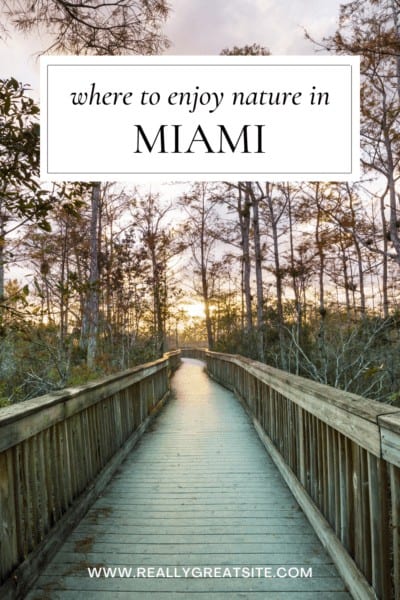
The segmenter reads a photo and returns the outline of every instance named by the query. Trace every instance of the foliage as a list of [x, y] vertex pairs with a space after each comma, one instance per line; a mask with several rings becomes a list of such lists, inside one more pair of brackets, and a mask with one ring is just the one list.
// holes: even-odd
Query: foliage
[[257, 56], [261, 55], [263, 56], [270, 55], [269, 49], [254, 42], [253, 44], [240, 47], [236, 46], [230, 49], [229, 48], [225, 48], [221, 51], [221, 55], [246, 56]]
[[[296, 322], [288, 320], [285, 325], [282, 351], [282, 340], [278, 333], [276, 312], [270, 311], [265, 327], [265, 357], [268, 364], [331, 386], [370, 398], [395, 404], [399, 403], [398, 381], [400, 380], [400, 365], [398, 359], [400, 352], [400, 333], [395, 315], [388, 319], [367, 314], [362, 320], [348, 318], [347, 314], [336, 307], [328, 308], [325, 318], [323, 336], [324, 343], [321, 349], [321, 327], [319, 314], [315, 310], [312, 317], [304, 326], [301, 340], [296, 339]], [[227, 335], [222, 333], [216, 343], [216, 351], [244, 355], [257, 361], [256, 331], [247, 332], [238, 327]], [[282, 355], [286, 358], [282, 364]]]
[[106, 55], [131, 54], [155, 54], [167, 46], [167, 42], [158, 29], [168, 14], [168, 6], [165, 0], [83, 0], [79, 2], [68, 0], [5, 0], [6, 13], [10, 21], [20, 30], [29, 31], [33, 29], [46, 30], [52, 37], [52, 42], [45, 52]]
[[33, 99], [26, 94], [28, 88], [20, 83], [15, 79], [0, 79], [0, 127], [1, 131], [0, 144], [0, 192], [1, 204], [0, 209], [3, 221], [7, 214], [26, 219], [35, 219], [42, 228], [48, 229], [48, 222], [46, 218], [51, 205], [51, 198], [48, 192], [40, 187], [39, 180], [39, 126], [37, 120], [39, 110]]

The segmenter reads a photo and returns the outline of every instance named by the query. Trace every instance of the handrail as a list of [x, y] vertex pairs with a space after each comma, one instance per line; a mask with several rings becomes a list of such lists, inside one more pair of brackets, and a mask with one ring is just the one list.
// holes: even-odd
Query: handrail
[[140, 437], [155, 412], [159, 410], [168, 397], [170, 373], [178, 367], [181, 352], [174, 351], [157, 360], [76, 388], [66, 389], [8, 407], [0, 410], [0, 597], [6, 599], [22, 598], [28, 586], [71, 528], [76, 524], [98, 494], [104, 487], [120, 463]]
[[241, 400], [252, 417], [258, 433], [324, 544], [330, 552], [354, 597], [363, 600], [376, 597], [386, 600], [400, 596], [400, 409], [380, 403], [290, 374], [241, 356], [205, 351], [203, 355], [209, 374], [226, 387], [232, 389]]

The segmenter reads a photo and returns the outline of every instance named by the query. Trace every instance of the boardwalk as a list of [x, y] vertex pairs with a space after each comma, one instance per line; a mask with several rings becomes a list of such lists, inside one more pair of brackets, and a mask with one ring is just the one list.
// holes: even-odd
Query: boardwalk
[[[239, 599], [307, 599], [342, 600], [350, 598], [333, 565], [263, 447], [241, 406], [231, 393], [209, 379], [203, 372], [202, 363], [187, 359], [173, 378], [174, 397], [156, 420], [152, 428], [125, 462], [109, 486], [68, 539], [28, 596], [28, 600], [172, 599], [232, 600]], [[131, 567], [133, 575], [138, 567], [163, 568], [163, 575], [176, 573], [179, 577], [161, 577], [89, 578], [88, 567]], [[312, 569], [313, 578], [245, 577], [246, 572], [232, 569], [246, 567], [269, 567], [268, 575], [274, 575], [279, 567]], [[197, 577], [200, 571], [195, 570], [185, 579], [182, 567], [208, 567], [231, 567], [224, 578]]]

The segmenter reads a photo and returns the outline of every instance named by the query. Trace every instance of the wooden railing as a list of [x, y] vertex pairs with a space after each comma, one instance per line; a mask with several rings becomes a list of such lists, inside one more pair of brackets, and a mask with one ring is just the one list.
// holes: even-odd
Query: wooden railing
[[179, 365], [180, 353], [176, 350], [163, 358], [87, 385], [50, 394], [0, 410], [0, 598], [5, 599], [22, 598], [28, 586], [36, 577], [41, 567], [55, 551], [64, 537], [80, 519], [111, 477], [120, 463], [137, 441], [152, 417], [166, 400], [169, 392], [169, 374]]
[[183, 357], [192, 358], [196, 359], [205, 360], [205, 354], [206, 348], [192, 347], [184, 347], [180, 348], [182, 358]]
[[205, 360], [205, 353], [207, 349], [208, 348], [197, 348], [193, 346], [188, 346], [186, 347], [180, 348], [181, 354], [181, 356], [188, 358], [196, 358], [200, 360]]
[[252, 417], [258, 433], [323, 543], [329, 551], [354, 598], [362, 600], [376, 597], [386, 600], [390, 598], [400, 599], [400, 409], [376, 402], [295, 376], [242, 357], [211, 352], [203, 352], [208, 371], [219, 383], [233, 390], [242, 401]]
[[[335, 561], [354, 598], [400, 599], [400, 410], [300, 378], [245, 358], [196, 349], [195, 354], [185, 348], [184, 355], [206, 360], [210, 375], [237, 394], [251, 415], [258, 433], [317, 533]], [[0, 597], [6, 599], [22, 598], [46, 561], [52, 556], [64, 537], [79, 520], [139, 438], [154, 413], [163, 405], [169, 390], [169, 374], [179, 363], [179, 351], [162, 359], [88, 385], [44, 396], [0, 411]]]

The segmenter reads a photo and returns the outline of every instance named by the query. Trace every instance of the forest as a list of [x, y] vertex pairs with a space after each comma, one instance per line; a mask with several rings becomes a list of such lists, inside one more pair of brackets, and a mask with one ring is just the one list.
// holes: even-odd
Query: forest
[[[39, 108], [28, 86], [14, 78], [0, 79], [0, 406], [24, 400], [149, 361], [176, 347], [197, 345], [220, 351], [247, 356], [278, 368], [380, 401], [400, 406], [400, 197], [398, 192], [400, 135], [400, 5], [398, 0], [357, 0], [341, 6], [335, 34], [326, 39], [312, 40], [316, 52], [361, 55], [361, 125], [362, 179], [355, 183], [275, 183], [263, 181], [204, 183], [170, 182], [135, 186], [109, 182], [41, 184], [39, 178]], [[24, 31], [40, 26], [53, 36], [46, 51], [81, 54], [156, 54], [169, 45], [161, 30], [169, 8], [163, 1], [122, 0], [113, 12], [110, 0], [100, 2], [97, 11], [89, 11], [85, 2], [73, 10], [66, 0], [45, 0], [33, 3], [29, 13], [23, 0], [9, 0], [3, 18], [5, 29], [10, 23]], [[254, 44], [222, 50], [223, 54], [269, 54], [267, 47]]]

